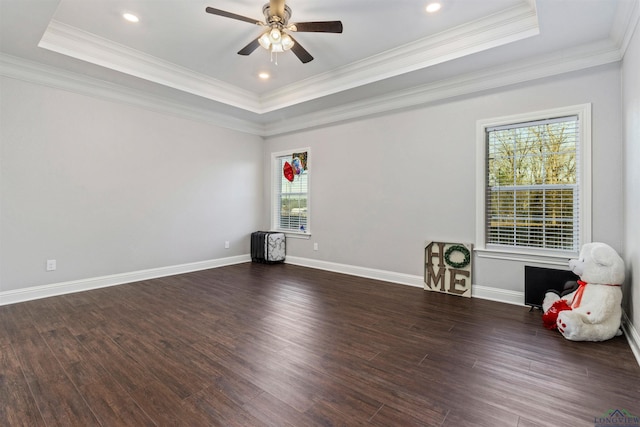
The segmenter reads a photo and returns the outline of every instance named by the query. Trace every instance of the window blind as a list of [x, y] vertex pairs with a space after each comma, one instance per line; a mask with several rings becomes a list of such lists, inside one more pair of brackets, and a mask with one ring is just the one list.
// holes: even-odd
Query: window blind
[[303, 170], [298, 174], [295, 175], [293, 181], [288, 180], [283, 172], [286, 163], [292, 164], [292, 154], [275, 156], [272, 171], [273, 175], [272, 182], [272, 215], [273, 221], [272, 228], [281, 231], [303, 233], [307, 233], [309, 229], [309, 205], [308, 201], [309, 181], [309, 174], [308, 170]]
[[580, 246], [580, 211], [579, 165], [580, 130], [577, 114], [529, 122], [506, 125], [486, 129], [487, 170], [486, 183], [486, 244], [514, 248], [534, 248], [567, 251], [577, 251]]

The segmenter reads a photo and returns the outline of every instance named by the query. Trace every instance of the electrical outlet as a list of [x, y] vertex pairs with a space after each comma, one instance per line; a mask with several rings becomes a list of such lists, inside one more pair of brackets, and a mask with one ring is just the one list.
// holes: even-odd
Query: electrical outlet
[[313, 247], [314, 251], [318, 251], [318, 243], [314, 243]]
[[225, 241], [224, 246], [225, 249], [229, 249], [230, 247], [230, 243], [229, 241]]
[[46, 263], [46, 271], [55, 271], [57, 267], [57, 264], [55, 259], [53, 260], [47, 260]]

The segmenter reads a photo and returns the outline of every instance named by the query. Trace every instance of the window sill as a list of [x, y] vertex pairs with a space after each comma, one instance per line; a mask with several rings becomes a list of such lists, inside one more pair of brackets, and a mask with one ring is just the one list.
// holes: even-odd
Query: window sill
[[474, 248], [474, 253], [480, 258], [505, 260], [532, 263], [554, 265], [566, 267], [568, 266], [568, 261], [573, 258], [577, 258], [578, 254], [566, 253], [534, 252], [500, 249]]

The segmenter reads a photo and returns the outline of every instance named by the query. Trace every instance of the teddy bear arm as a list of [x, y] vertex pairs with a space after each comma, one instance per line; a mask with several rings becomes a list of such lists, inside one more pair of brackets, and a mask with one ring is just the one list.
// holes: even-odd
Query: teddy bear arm
[[606, 321], [612, 314], [616, 303], [614, 299], [607, 295], [601, 299], [583, 304], [579, 307], [573, 310], [577, 314], [582, 315], [584, 323], [597, 324]]
[[574, 313], [582, 318], [584, 323], [596, 324], [602, 322], [606, 317], [606, 310], [604, 310], [596, 304], [587, 304], [573, 310]]

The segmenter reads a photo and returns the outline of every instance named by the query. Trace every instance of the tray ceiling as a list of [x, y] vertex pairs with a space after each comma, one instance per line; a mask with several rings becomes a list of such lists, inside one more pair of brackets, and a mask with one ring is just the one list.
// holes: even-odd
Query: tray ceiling
[[[23, 60], [114, 84], [201, 111], [267, 126], [296, 117], [313, 117], [326, 110], [340, 111], [346, 105], [361, 105], [402, 94], [419, 92], [470, 79], [487, 78], [491, 70], [524, 67], [531, 69], [570, 58], [586, 67], [619, 60], [625, 36], [638, 10], [637, 0], [441, 0], [443, 8], [435, 14], [426, 13], [425, 6], [431, 1], [397, 0], [392, 2], [369, 0], [336, 1], [289, 0], [287, 4], [292, 10], [291, 22], [342, 20], [343, 34], [296, 33], [295, 37], [316, 59], [304, 65], [290, 52], [279, 53], [276, 58], [260, 47], [248, 57], [235, 53], [262, 32], [261, 26], [205, 13], [205, 8], [209, 6], [261, 20], [263, 3], [250, 0], [162, 0], [1, 0], [1, 46], [5, 65]], [[126, 11], [140, 18], [138, 23], [127, 22], [122, 16]], [[259, 73], [269, 73], [269, 79], [259, 79]]]

